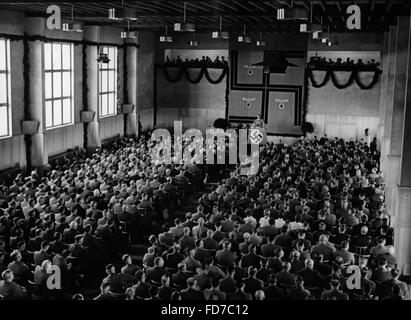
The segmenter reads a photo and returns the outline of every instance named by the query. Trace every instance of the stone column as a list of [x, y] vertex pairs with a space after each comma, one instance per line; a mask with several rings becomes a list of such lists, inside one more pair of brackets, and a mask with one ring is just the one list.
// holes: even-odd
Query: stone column
[[386, 65], [387, 79], [382, 85], [385, 92], [382, 96], [382, 103], [383, 109], [380, 113], [384, 120], [384, 130], [382, 154], [382, 161], [385, 160], [383, 172], [386, 180], [386, 203], [392, 217], [392, 225], [394, 229], [394, 245], [400, 271], [410, 274], [411, 270], [411, 103], [411, 62], [410, 58], [411, 52], [411, 17], [409, 12], [407, 16], [399, 18], [396, 25], [390, 27], [388, 46], [388, 60]]
[[137, 108], [137, 47], [134, 45], [137, 43], [135, 39], [127, 39], [125, 48], [124, 48], [126, 56], [126, 63], [124, 67], [127, 71], [127, 97], [124, 97], [128, 104], [134, 105], [134, 109], [133, 112], [127, 115], [127, 131], [125, 134], [132, 137], [138, 137], [138, 131]]
[[[87, 66], [86, 70], [87, 74], [87, 83], [88, 91], [87, 95], [88, 111], [95, 112], [95, 116], [92, 122], [88, 123], [87, 130], [87, 152], [93, 152], [102, 145], [99, 132], [99, 123], [98, 100], [98, 65], [97, 61], [98, 55], [98, 48], [94, 45], [87, 45], [86, 50], [86, 60]], [[100, 27], [96, 26], [86, 26], [84, 32], [84, 38], [86, 41], [99, 42]]]
[[[28, 113], [26, 116], [26, 120], [33, 120], [39, 122], [39, 131], [35, 134], [31, 135], [31, 147], [30, 145], [31, 163], [32, 167], [42, 168], [47, 164], [48, 160], [46, 156], [44, 140], [45, 131], [43, 109], [44, 111], [43, 88], [43, 75], [44, 71], [43, 64], [43, 43], [37, 40], [33, 41], [30, 40], [28, 44], [29, 48], [29, 54], [28, 58], [30, 66], [29, 73], [29, 87], [30, 95], [29, 100]], [[45, 20], [41, 18], [30, 17], [26, 19], [26, 31], [29, 36], [44, 36]]]
[[399, 184], [397, 188], [396, 222], [394, 226], [395, 230], [395, 242], [396, 254], [400, 271], [411, 272], [411, 103], [411, 40], [411, 26], [406, 30], [400, 31], [408, 34], [409, 40], [407, 54], [407, 63], [402, 67], [406, 72], [406, 76], [404, 80], [405, 94], [405, 98], [403, 112], [399, 114], [402, 115], [402, 120], [397, 123], [398, 127], [397, 131], [401, 131], [401, 138], [390, 143], [397, 148], [401, 154], [400, 161], [400, 165]]
[[[390, 32], [386, 32], [384, 36], [384, 44], [383, 53], [381, 59], [381, 64], [383, 72], [381, 78], [381, 96], [380, 103], [379, 122], [377, 135], [377, 139], [381, 153], [385, 158], [385, 150], [383, 140], [384, 136], [385, 116], [387, 98], [388, 78], [388, 68], [390, 57], [389, 53], [390, 43]], [[381, 161], [381, 169], [384, 168], [384, 163], [382, 158]]]
[[396, 27], [396, 32], [392, 31], [392, 39], [390, 38], [391, 45], [395, 43], [395, 49], [391, 48], [390, 52], [395, 52], [395, 58], [390, 59], [388, 66], [388, 80], [387, 103], [385, 113], [385, 121], [384, 152], [387, 154], [384, 173], [386, 181], [386, 201], [388, 210], [391, 212], [394, 224], [396, 220], [396, 216], [397, 186], [399, 182], [400, 174], [400, 169], [401, 149], [403, 137], [403, 125], [407, 91], [408, 66], [410, 37], [410, 16], [399, 18]]

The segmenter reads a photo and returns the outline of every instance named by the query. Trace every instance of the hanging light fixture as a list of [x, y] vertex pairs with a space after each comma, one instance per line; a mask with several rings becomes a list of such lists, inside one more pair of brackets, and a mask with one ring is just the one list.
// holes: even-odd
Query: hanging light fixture
[[108, 11], [108, 19], [111, 20], [137, 20], [137, 10], [133, 8], [128, 8], [124, 7], [124, 0], [122, 0], [122, 7], [118, 9], [116, 8], [110, 8]]
[[339, 41], [338, 36], [337, 34], [330, 34], [330, 38], [327, 43], [328, 46], [334, 46], [339, 45]]
[[165, 29], [165, 35], [162, 35], [159, 37], [159, 41], [163, 43], [172, 43], [173, 41], [173, 37], [168, 35], [168, 27], [166, 24]]
[[259, 35], [259, 40], [256, 41], [256, 46], [259, 47], [264, 47], [266, 46], [266, 42], [264, 40], [263, 42], [262, 36], [262, 32], [260, 32]]
[[[316, 40], [321, 40], [321, 38], [323, 31], [323, 27], [320, 28], [322, 28], [320, 32], [320, 30], [315, 31], [311, 34], [313, 34], [313, 39]], [[323, 17], [321, 17], [320, 22], [321, 27], [323, 23]]]
[[182, 23], [174, 23], [174, 31], [179, 32], [195, 32], [195, 27], [194, 23], [187, 23], [186, 20], [186, 2], [184, 2], [184, 22]]
[[99, 55], [97, 59], [97, 62], [103, 64], [107, 64], [111, 61], [108, 57], [107, 53], [103, 50], [106, 48], [100, 47], [99, 50]]
[[81, 23], [75, 22], [74, 21], [74, 9], [72, 5], [71, 7], [71, 21], [62, 23], [62, 30], [68, 32], [83, 32], [82, 26]]
[[136, 39], [137, 37], [137, 31], [130, 31], [130, 21], [128, 20], [127, 22], [128, 26], [127, 31], [125, 31], [121, 32], [121, 38], [126, 39]]
[[218, 31], [216, 31], [212, 32], [212, 38], [215, 39], [229, 39], [229, 32], [227, 31], [223, 31], [222, 28], [222, 16], [220, 16], [220, 26]]
[[189, 41], [188, 40], [188, 45], [191, 47], [198, 47], [199, 43], [199, 41], [195, 39], [195, 33], [193, 33], [193, 39]]
[[322, 33], [321, 36], [321, 42], [324, 44], [328, 44], [329, 41], [331, 37], [330, 32], [330, 28], [328, 25], [328, 32], [326, 33]]
[[[97, 62], [100, 64], [107, 64], [111, 61], [110, 60], [106, 51], [108, 49], [99, 45], [98, 52], [99, 50], [99, 55], [97, 59]], [[101, 26], [99, 29], [99, 40], [101, 40]], [[104, 41], [104, 32], [103, 34], [103, 43]]]
[[244, 23], [243, 30], [243, 35], [239, 35], [238, 38], [238, 42], [241, 43], [251, 43], [251, 39], [250, 37], [246, 35], [246, 26]]
[[308, 33], [321, 32], [323, 31], [323, 27], [322, 24], [314, 24], [313, 21], [313, 3], [311, 0], [310, 22], [311, 23], [304, 23], [300, 24], [300, 32], [303, 33]]
[[295, 8], [294, 5], [294, 1], [292, 0], [291, 5], [288, 9], [282, 8], [277, 9], [277, 20], [292, 20], [296, 21], [301, 20], [308, 20], [308, 13], [306, 9], [302, 8]]

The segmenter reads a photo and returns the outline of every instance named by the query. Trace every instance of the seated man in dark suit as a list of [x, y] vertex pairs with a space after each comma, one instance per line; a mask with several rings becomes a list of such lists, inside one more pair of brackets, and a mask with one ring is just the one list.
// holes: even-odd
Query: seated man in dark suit
[[178, 266], [178, 272], [172, 276], [172, 283], [176, 286], [183, 288], [186, 286], [187, 282], [187, 280], [190, 276], [187, 272], [186, 266], [184, 263], [180, 263]]
[[147, 280], [155, 284], [160, 284], [162, 276], [167, 273], [166, 269], [164, 267], [164, 260], [160, 257], [156, 257], [154, 261], [154, 267], [148, 269], [146, 273], [147, 275]]
[[170, 287], [170, 277], [166, 274], [162, 276], [161, 281], [161, 286], [159, 287], [159, 291], [158, 296], [160, 299], [169, 301], [171, 298], [172, 293], [174, 292], [174, 289]]
[[364, 248], [369, 246], [371, 242], [371, 238], [370, 237], [368, 234], [368, 227], [366, 226], [364, 226], [361, 228], [360, 235], [353, 237], [351, 241], [351, 246], [354, 250], [354, 247], [364, 247]]
[[252, 300], [252, 295], [248, 293], [245, 292], [245, 282], [243, 281], [239, 281], [237, 284], [235, 292], [229, 293], [228, 294], [227, 300], [242, 301], [248, 300]]
[[309, 290], [305, 289], [304, 282], [303, 278], [301, 276], [297, 276], [296, 278], [295, 287], [293, 287], [288, 291], [288, 295], [287, 296], [288, 300], [311, 300], [312, 298], [311, 292]]
[[110, 288], [113, 293], [124, 293], [126, 288], [129, 287], [129, 283], [134, 282], [136, 281], [136, 277], [125, 274], [121, 274], [116, 273], [116, 270], [114, 265], [113, 264], [109, 264], [106, 268], [107, 277], [102, 280], [102, 284], [109, 284]]
[[255, 292], [263, 288], [263, 282], [260, 280], [256, 278], [257, 269], [251, 266], [248, 269], [248, 276], [245, 280], [244, 278], [245, 287], [244, 291], [254, 296]]
[[204, 294], [199, 288], [197, 282], [194, 278], [188, 278], [187, 281], [187, 288], [181, 291], [181, 294], [182, 300], [205, 300], [205, 298]]
[[274, 243], [275, 238], [274, 236], [270, 236], [269, 238], [269, 242], [268, 243], [261, 246], [261, 253], [263, 257], [274, 257], [275, 253], [275, 250], [279, 248], [279, 246], [276, 246]]
[[75, 237], [78, 233], [77, 231], [78, 227], [78, 223], [76, 221], [72, 221], [69, 226], [69, 228], [65, 229], [63, 233], [63, 241], [68, 244], [70, 244], [74, 243]]
[[13, 272], [14, 277], [24, 282], [28, 280], [30, 275], [30, 270], [28, 266], [23, 262], [22, 261], [22, 256], [21, 254], [17, 249], [10, 254], [10, 258], [14, 261], [8, 265], [8, 269]]
[[302, 278], [304, 282], [306, 287], [311, 288], [316, 288], [318, 289], [323, 287], [323, 279], [319, 272], [314, 270], [314, 261], [311, 259], [307, 259], [305, 262], [305, 268], [297, 273]]
[[121, 273], [127, 274], [133, 276], [134, 276], [137, 271], [141, 269], [138, 266], [134, 265], [130, 256], [131, 255], [125, 254], [124, 256], [123, 254], [122, 260], [125, 265], [121, 268]]
[[283, 262], [282, 269], [282, 271], [281, 272], [276, 274], [276, 277], [278, 281], [278, 285], [280, 286], [284, 286], [289, 287], [293, 285], [294, 285], [296, 276], [294, 274], [290, 273], [291, 267], [291, 263], [287, 261], [285, 262]]
[[47, 252], [49, 248], [49, 242], [47, 241], [43, 241], [41, 244], [41, 250], [39, 251], [34, 252], [34, 262], [37, 266], [41, 265], [44, 260], [50, 260], [51, 258], [49, 254]]
[[243, 256], [240, 261], [240, 264], [242, 268], [247, 268], [251, 266], [255, 267], [259, 267], [260, 265], [261, 258], [256, 254], [256, 246], [254, 245], [250, 245], [249, 247], [248, 254], [244, 255]]
[[267, 300], [280, 300], [284, 299], [286, 295], [284, 290], [278, 287], [277, 285], [278, 281], [276, 276], [272, 273], [269, 277], [268, 281], [269, 285], [263, 288]]
[[110, 286], [109, 283], [102, 283], [100, 287], [100, 294], [92, 300], [116, 300], [115, 296], [113, 294], [110, 290]]
[[324, 291], [321, 296], [321, 300], [349, 300], [349, 298], [348, 294], [340, 290], [340, 279], [336, 278], [332, 278], [334, 279], [331, 279], [330, 284], [331, 289], [327, 291]]
[[220, 284], [219, 286], [220, 290], [228, 294], [229, 293], [235, 292], [237, 288], [236, 286], [236, 282], [234, 278], [235, 272], [235, 268], [233, 267], [228, 267], [227, 270], [226, 277], [220, 280]]
[[2, 272], [1, 276], [2, 280], [0, 280], [0, 295], [4, 297], [5, 299], [10, 300], [18, 300], [26, 298], [26, 293], [24, 288], [17, 284], [13, 282], [14, 278], [13, 272], [10, 270], [6, 270]]
[[378, 295], [381, 301], [382, 300], [387, 298], [391, 296], [392, 291], [392, 289], [396, 284], [400, 289], [400, 295], [403, 299], [407, 299], [408, 297], [408, 287], [406, 283], [399, 280], [400, 273], [398, 269], [395, 268], [391, 270], [390, 279], [387, 280], [381, 283], [380, 287], [378, 291]]
[[234, 252], [230, 251], [231, 247], [231, 243], [229, 241], [225, 241], [223, 245], [223, 249], [216, 252], [216, 264], [226, 267], [234, 266], [233, 265], [236, 259], [236, 255]]
[[62, 234], [58, 232], [55, 232], [54, 235], [54, 241], [50, 242], [49, 247], [51, 253], [57, 253], [61, 254], [63, 251], [67, 249], [67, 245], [62, 242]]

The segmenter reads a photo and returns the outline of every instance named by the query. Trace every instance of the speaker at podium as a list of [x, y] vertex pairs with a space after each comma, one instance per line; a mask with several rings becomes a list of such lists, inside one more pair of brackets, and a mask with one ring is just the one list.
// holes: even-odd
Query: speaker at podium
[[267, 131], [265, 122], [262, 120], [260, 115], [258, 115], [256, 119], [254, 121], [250, 129], [249, 136], [249, 142], [255, 144], [263, 144], [267, 142]]

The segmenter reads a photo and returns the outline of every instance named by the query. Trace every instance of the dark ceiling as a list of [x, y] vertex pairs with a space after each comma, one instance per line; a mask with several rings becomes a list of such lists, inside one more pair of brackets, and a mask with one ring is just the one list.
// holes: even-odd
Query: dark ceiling
[[[35, 16], [45, 16], [47, 7], [52, 4], [58, 4], [62, 10], [63, 18], [70, 18], [72, 5], [74, 9], [74, 17], [76, 21], [82, 21], [88, 24], [109, 24], [122, 27], [128, 26], [125, 22], [113, 21], [108, 20], [108, 8], [132, 7], [137, 9], [138, 20], [130, 23], [131, 30], [139, 30], [146, 29], [157, 30], [167, 25], [171, 26], [176, 22], [182, 22], [184, 3], [186, 1], [187, 15], [187, 22], [194, 22], [198, 32], [208, 32], [219, 28], [219, 16], [223, 16], [223, 28], [230, 31], [241, 32], [245, 23], [249, 31], [290, 33], [299, 32], [299, 24], [295, 22], [277, 21], [276, 16], [276, 8], [290, 8], [293, 0], [193, 0], [189, 1], [167, 0], [138, 0], [110, 1], [106, 0], [84, 1], [77, 0], [71, 1], [47, 1], [31, 0], [7, 1], [0, 3], [0, 9], [24, 12], [28, 15]], [[332, 31], [347, 31], [345, 25], [347, 16], [346, 9], [350, 4], [358, 4], [362, 10], [362, 32], [383, 32], [393, 23], [398, 16], [409, 15], [411, 6], [411, 0], [359, 0], [355, 1], [303, 0], [295, 0], [292, 5], [310, 10], [313, 5], [313, 22], [321, 22]]]

